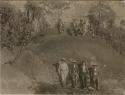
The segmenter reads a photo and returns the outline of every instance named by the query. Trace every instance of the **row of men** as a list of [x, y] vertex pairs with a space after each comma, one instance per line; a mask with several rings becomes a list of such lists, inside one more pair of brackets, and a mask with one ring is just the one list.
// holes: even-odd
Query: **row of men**
[[[79, 35], [84, 36], [88, 33], [91, 33], [93, 37], [95, 34], [94, 33], [94, 29], [92, 27], [88, 18], [89, 17], [84, 17], [80, 19], [80, 21], [75, 20], [77, 19], [73, 19], [73, 20], [70, 24], [70, 30], [69, 28], [68, 32], [73, 32], [71, 33], [75, 35], [75, 36]], [[59, 19], [57, 23], [57, 28], [59, 33], [65, 32], [64, 31], [64, 24], [62, 20], [63, 19]]]
[[58, 66], [57, 70], [60, 82], [63, 87], [65, 87], [67, 84], [67, 77], [70, 77], [70, 81], [72, 85], [73, 88], [79, 88], [77, 87], [88, 89], [92, 89], [90, 88], [98, 90], [98, 82], [99, 80], [98, 81], [99, 76], [98, 78], [99, 73], [98, 70], [98, 66], [93, 59], [91, 61], [89, 67], [87, 61], [84, 61], [84, 60], [78, 64], [76, 63], [79, 63], [75, 60], [73, 60], [72, 59], [71, 64], [68, 64], [65, 58], [63, 58], [58, 62]]

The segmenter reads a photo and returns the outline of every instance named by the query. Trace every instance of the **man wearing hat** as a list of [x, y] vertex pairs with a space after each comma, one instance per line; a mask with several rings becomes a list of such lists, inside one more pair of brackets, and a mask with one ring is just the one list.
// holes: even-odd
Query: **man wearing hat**
[[67, 66], [66, 60], [67, 59], [63, 58], [59, 61], [58, 73], [59, 71], [59, 76], [61, 80], [61, 84], [63, 87], [66, 86], [66, 81], [69, 71], [68, 64]]
[[82, 88], [87, 88], [87, 79], [88, 69], [86, 63], [86, 61], [84, 59], [81, 64], [81, 70], [82, 82]]
[[78, 33], [77, 34], [78, 30], [78, 25], [75, 18], [74, 20], [73, 18], [73, 20], [70, 25], [71, 29], [73, 32], [76, 37]]
[[99, 79], [99, 78], [98, 65], [96, 64], [92, 65], [94, 66], [94, 80], [93, 78], [94, 82], [94, 87], [97, 91], [99, 87], [98, 88], [99, 83], [98, 85]]
[[57, 27], [59, 34], [63, 33], [64, 31], [64, 24], [61, 18], [59, 18], [57, 23]]
[[90, 25], [89, 20], [87, 15], [85, 15], [84, 17], [83, 15], [85, 25], [84, 23], [84, 31], [83, 36], [85, 36], [89, 31]]
[[80, 21], [78, 25], [79, 30], [79, 34], [82, 35], [83, 35], [84, 31], [84, 29], [85, 23], [83, 19], [80, 19]]
[[72, 62], [72, 68], [71, 73], [72, 85], [73, 88], [77, 88], [78, 84], [78, 76], [79, 78], [78, 73], [78, 67], [76, 63], [78, 61], [75, 60], [70, 61]]
[[94, 58], [93, 56], [91, 59], [90, 65], [88, 69], [89, 69], [90, 83], [90, 85], [96, 89], [97, 91], [98, 89], [98, 72], [97, 68], [98, 66], [96, 60], [95, 56]]

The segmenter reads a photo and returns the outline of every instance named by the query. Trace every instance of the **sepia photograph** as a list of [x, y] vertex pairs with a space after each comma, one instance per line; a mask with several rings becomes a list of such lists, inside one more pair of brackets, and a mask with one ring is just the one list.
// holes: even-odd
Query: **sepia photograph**
[[70, 94], [71, 95], [125, 95], [125, 0], [0, 0], [0, 61], [0, 95], [9, 94], [30, 94], [34, 95], [41, 94], [57, 95], [61, 94], [66, 95]]

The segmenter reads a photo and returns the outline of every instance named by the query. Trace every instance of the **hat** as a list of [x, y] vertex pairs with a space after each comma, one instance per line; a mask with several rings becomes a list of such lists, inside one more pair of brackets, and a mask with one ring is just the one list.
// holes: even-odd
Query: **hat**
[[76, 63], [77, 61], [76, 60], [72, 60], [72, 63]]
[[98, 63], [97, 65], [95, 62], [90, 64], [92, 65], [90, 66], [98, 66]]
[[68, 60], [72, 62], [72, 63], [76, 63], [77, 61], [71, 58]]
[[93, 64], [93, 66], [99, 66], [97, 64]]
[[61, 58], [61, 61], [66, 61], [66, 59], [65, 58]]

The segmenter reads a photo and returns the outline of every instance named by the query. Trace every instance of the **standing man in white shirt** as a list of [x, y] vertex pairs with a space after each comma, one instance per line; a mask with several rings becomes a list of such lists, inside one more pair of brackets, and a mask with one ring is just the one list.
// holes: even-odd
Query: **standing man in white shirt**
[[61, 83], [62, 87], [65, 87], [66, 86], [66, 82], [69, 71], [68, 64], [67, 65], [66, 60], [67, 59], [63, 58], [59, 61], [58, 73], [59, 71], [59, 76], [61, 79]]

